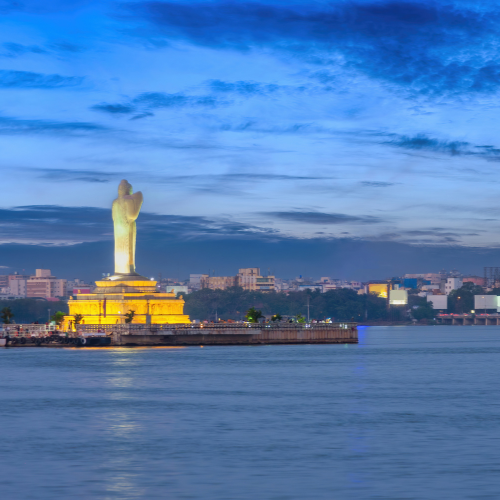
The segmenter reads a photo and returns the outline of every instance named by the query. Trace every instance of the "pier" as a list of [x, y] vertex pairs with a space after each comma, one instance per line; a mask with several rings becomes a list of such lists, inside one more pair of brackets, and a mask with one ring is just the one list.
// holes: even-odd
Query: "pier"
[[451, 325], [468, 326], [473, 325], [496, 326], [500, 326], [500, 314], [441, 314], [436, 317], [436, 321], [440, 324], [447, 325]]
[[357, 323], [345, 322], [347, 323], [313, 323], [307, 324], [289, 323], [275, 324], [270, 323], [260, 324], [237, 323], [185, 324], [172, 324], [146, 325], [142, 324], [100, 325], [79, 325], [74, 332], [55, 331], [46, 331], [41, 328], [37, 331], [13, 326], [8, 333], [9, 340], [1, 339], [0, 345], [19, 346], [130, 346], [163, 346], [214, 345], [251, 345], [274, 344], [325, 344], [358, 343]]
[[270, 344], [315, 344], [338, 343], [358, 343], [357, 323], [349, 323], [274, 324], [270, 323], [262, 324], [234, 323], [137, 325], [82, 325], [80, 331], [85, 335], [105, 331], [112, 339], [112, 345], [247, 345]]

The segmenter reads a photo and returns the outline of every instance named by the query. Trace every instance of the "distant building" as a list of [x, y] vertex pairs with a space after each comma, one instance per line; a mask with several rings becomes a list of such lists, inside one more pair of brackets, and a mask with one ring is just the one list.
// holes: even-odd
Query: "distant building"
[[63, 279], [59, 279], [51, 275], [50, 270], [42, 269], [36, 269], [36, 276], [32, 276], [27, 280], [26, 287], [27, 297], [36, 298], [43, 298], [47, 299], [61, 297], [65, 297], [67, 292], [66, 287], [67, 280]]
[[260, 274], [260, 268], [241, 268], [236, 276], [222, 276], [196, 275], [190, 275], [190, 284], [192, 276], [194, 281], [200, 276], [200, 288], [219, 289], [225, 289], [236, 286], [241, 287], [246, 290], [267, 291], [275, 290], [275, 276], [269, 276], [265, 277]]
[[27, 280], [31, 277], [28, 275], [20, 275], [16, 273], [8, 276], [8, 281], [9, 285], [8, 286], [12, 295], [20, 297], [27, 297]]
[[469, 282], [473, 283], [478, 286], [484, 287], [485, 285], [485, 279], [484, 277], [474, 276], [463, 277], [463, 283]]
[[447, 278], [445, 285], [445, 289], [444, 291], [446, 295], [448, 295], [454, 290], [461, 288], [463, 283], [461, 278], [455, 277], [451, 277], [453, 278]]
[[188, 286], [186, 285], [166, 285], [165, 291], [169, 293], [173, 292], [177, 295], [178, 293], [187, 294], [189, 293]]
[[223, 290], [232, 287], [236, 286], [236, 278], [233, 276], [223, 277], [219, 277], [204, 275], [201, 279], [201, 288], [208, 288], [213, 290], [217, 289], [221, 289]]
[[434, 310], [447, 310], [448, 308], [448, 296], [446, 295], [427, 295], [427, 302], [432, 302], [432, 306]]
[[474, 295], [474, 304], [475, 310], [497, 310], [498, 306], [498, 296], [494, 295]]
[[275, 290], [275, 276], [266, 276], [268, 277], [261, 276], [260, 268], [243, 268], [239, 270], [237, 277], [236, 275], [236, 280], [237, 286], [239, 286], [246, 290], [253, 290], [268, 291]]
[[200, 290], [202, 287], [202, 280], [203, 278], [207, 278], [210, 276], [207, 274], [190, 274], [189, 285], [189, 286], [193, 291]]
[[9, 286], [9, 276], [7, 275], [0, 275], [0, 289], [3, 288], [8, 288]]
[[404, 305], [408, 304], [408, 294], [406, 290], [402, 290], [396, 289], [398, 290], [390, 290], [389, 295], [389, 301], [390, 305]]
[[388, 298], [391, 287], [389, 282], [382, 282], [378, 281], [380, 282], [369, 282], [368, 285], [368, 293], [373, 293], [377, 294], [378, 297], [387, 298]]
[[73, 296], [72, 295], [93, 293], [94, 285], [86, 283], [82, 280], [76, 278], [73, 280], [68, 280], [66, 286], [67, 294]]
[[299, 285], [298, 290], [301, 291], [310, 290], [314, 291], [318, 291], [323, 292], [323, 287], [322, 285], [318, 285], [314, 284], [312, 285]]
[[408, 289], [417, 289], [418, 287], [418, 278], [407, 278], [405, 277], [403, 281], [403, 286]]

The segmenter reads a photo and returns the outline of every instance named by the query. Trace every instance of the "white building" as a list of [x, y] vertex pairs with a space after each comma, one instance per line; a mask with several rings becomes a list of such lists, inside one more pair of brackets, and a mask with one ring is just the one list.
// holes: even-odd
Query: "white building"
[[447, 280], [445, 284], [445, 295], [449, 295], [451, 291], [461, 288], [463, 283], [462, 278], [454, 277], [452, 278], [447, 278]]
[[497, 310], [498, 306], [498, 296], [494, 295], [474, 295], [474, 304], [475, 310], [493, 310], [493, 309]]
[[389, 301], [390, 305], [404, 305], [408, 304], [408, 292], [405, 290], [401, 290], [397, 289], [399, 290], [390, 290], [389, 295]]
[[427, 300], [428, 302], [432, 302], [433, 308], [435, 310], [447, 310], [448, 308], [448, 296], [446, 295], [427, 295]]

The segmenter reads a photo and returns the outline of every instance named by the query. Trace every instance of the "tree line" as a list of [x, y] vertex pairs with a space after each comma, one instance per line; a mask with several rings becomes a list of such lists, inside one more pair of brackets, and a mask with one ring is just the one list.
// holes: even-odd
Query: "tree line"
[[63, 315], [58, 313], [68, 314], [68, 304], [64, 301], [48, 301], [36, 299], [28, 299], [4, 300], [0, 300], [0, 306], [1, 322], [6, 323], [29, 324], [37, 322], [44, 325], [49, 319], [49, 309], [51, 319], [56, 320]]
[[245, 320], [248, 309], [253, 308], [261, 312], [263, 316], [269, 316], [278, 315], [284, 318], [302, 316], [307, 318], [308, 308], [310, 319], [323, 320], [330, 317], [333, 321], [353, 321], [360, 322], [366, 319], [374, 321], [387, 320], [391, 315], [387, 309], [387, 300], [373, 295], [358, 295], [356, 291], [348, 289], [339, 289], [321, 293], [315, 290], [300, 291], [287, 293], [283, 292], [265, 292], [244, 290], [238, 286], [223, 290], [203, 289], [184, 296], [185, 302], [185, 313], [192, 319], [215, 321], [219, 319]]

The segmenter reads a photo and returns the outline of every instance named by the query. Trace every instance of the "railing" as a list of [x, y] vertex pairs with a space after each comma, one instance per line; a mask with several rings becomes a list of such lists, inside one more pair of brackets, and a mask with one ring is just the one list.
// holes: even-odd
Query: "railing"
[[342, 323], [337, 323], [194, 323], [172, 324], [134, 324], [100, 325], [90, 324], [76, 325], [77, 332], [84, 333], [96, 332], [97, 333], [116, 333], [132, 335], [136, 333], [140, 335], [149, 332], [157, 333], [166, 332], [184, 331], [188, 330], [206, 334], [216, 331], [238, 330], [238, 333], [243, 334], [246, 332], [253, 334], [263, 330], [312, 330], [351, 329], [356, 328], [357, 323], [349, 322]]
[[56, 325], [34, 324], [4, 324], [0, 326], [0, 337], [5, 337], [7, 334], [11, 337], [30, 337], [34, 336], [37, 337], [50, 335], [58, 331], [57, 327]]

